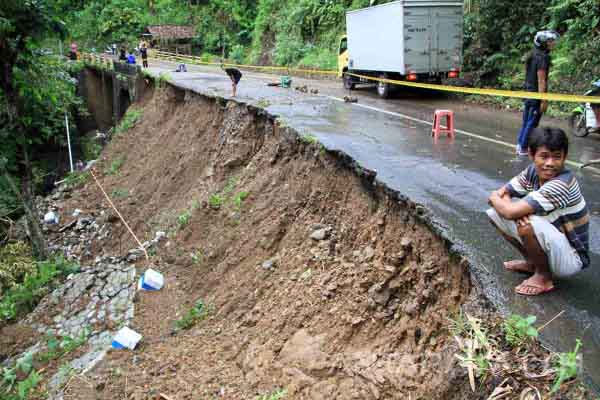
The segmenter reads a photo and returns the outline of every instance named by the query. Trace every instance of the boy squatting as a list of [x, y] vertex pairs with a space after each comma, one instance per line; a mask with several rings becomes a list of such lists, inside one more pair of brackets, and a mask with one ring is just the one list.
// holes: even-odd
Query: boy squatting
[[505, 261], [504, 267], [510, 271], [528, 273], [533, 275], [514, 288], [517, 294], [531, 296], [539, 295], [554, 290], [554, 279], [572, 276], [589, 266], [589, 215], [586, 203], [582, 195], [575, 174], [564, 168], [568, 149], [568, 140], [564, 130], [552, 128], [538, 128], [533, 131], [529, 143], [529, 155], [533, 162], [530, 166], [508, 183], [490, 195], [489, 202], [492, 208], [487, 210], [487, 214], [493, 224], [507, 241], [513, 245], [523, 256], [524, 260]]

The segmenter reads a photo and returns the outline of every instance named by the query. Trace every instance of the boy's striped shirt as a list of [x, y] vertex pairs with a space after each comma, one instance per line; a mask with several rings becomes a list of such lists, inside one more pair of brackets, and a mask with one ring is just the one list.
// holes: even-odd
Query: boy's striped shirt
[[581, 259], [583, 268], [587, 268], [590, 262], [589, 257], [589, 214], [585, 200], [582, 195], [575, 175], [571, 171], [564, 169], [559, 175], [544, 183], [540, 188], [540, 181], [533, 164], [513, 179], [505, 186], [512, 197], [523, 198], [532, 206], [535, 214], [546, 219], [565, 235], [573, 248], [577, 251]]

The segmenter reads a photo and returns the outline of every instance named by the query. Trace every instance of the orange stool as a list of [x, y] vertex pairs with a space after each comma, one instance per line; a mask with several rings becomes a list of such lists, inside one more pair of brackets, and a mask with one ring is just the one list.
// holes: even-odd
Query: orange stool
[[[436, 110], [434, 114], [434, 118], [432, 130], [432, 136], [437, 138], [442, 133], [447, 133], [449, 137], [453, 138], [455, 136], [454, 127], [454, 116], [453, 111], [449, 110]], [[445, 115], [446, 119], [446, 127], [442, 127], [441, 120]]]

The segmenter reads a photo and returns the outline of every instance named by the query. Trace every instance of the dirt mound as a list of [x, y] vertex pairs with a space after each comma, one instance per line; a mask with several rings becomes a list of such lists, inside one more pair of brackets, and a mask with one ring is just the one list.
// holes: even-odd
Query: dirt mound
[[[136, 352], [113, 351], [86, 381], [68, 386], [65, 398], [157, 398], [161, 392], [177, 400], [217, 396], [229, 399], [245, 399], [284, 388], [289, 398], [307, 399], [468, 398], [460, 392], [469, 386], [462, 368], [457, 367], [455, 342], [446, 331], [447, 320], [468, 298], [471, 286], [466, 264], [449, 254], [445, 244], [422, 222], [415, 206], [373, 182], [374, 174], [359, 167], [344, 155], [331, 153], [278, 124], [255, 108], [231, 102], [226, 103], [170, 88], [155, 91], [142, 106], [143, 118], [132, 130], [113, 139], [97, 168], [102, 182], [140, 238], [153, 238], [155, 231], [167, 231], [169, 236], [151, 260], [166, 275], [166, 287], [159, 292], [139, 294], [133, 326], [145, 339]], [[126, 253], [134, 245], [124, 228], [115, 223], [112, 236], [96, 247], [93, 255]], [[65, 208], [104, 209], [102, 197], [90, 182], [83, 190], [74, 193]], [[176, 322], [200, 299], [206, 306], [208, 316], [189, 330], [174, 330]]]

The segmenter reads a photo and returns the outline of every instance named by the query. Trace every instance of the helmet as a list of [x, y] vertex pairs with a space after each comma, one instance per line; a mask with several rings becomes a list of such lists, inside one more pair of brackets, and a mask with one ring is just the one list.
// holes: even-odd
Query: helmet
[[537, 32], [534, 39], [534, 43], [536, 47], [542, 47], [542, 48], [546, 47], [546, 43], [550, 41], [556, 41], [560, 38], [560, 34], [557, 32], [553, 30], [544, 30], [546, 31], [541, 31]]

